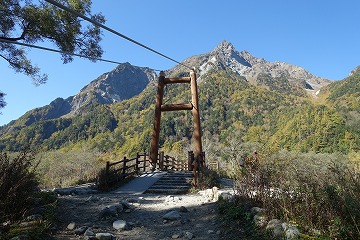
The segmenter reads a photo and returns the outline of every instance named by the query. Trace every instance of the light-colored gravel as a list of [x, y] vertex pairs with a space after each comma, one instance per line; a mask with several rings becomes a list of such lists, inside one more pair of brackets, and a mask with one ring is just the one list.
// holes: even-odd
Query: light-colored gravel
[[[222, 234], [219, 228], [219, 221], [217, 213], [217, 203], [210, 201], [205, 197], [199, 194], [173, 195], [159, 195], [151, 194], [129, 195], [109, 193], [107, 194], [101, 194], [65, 196], [59, 196], [58, 223], [54, 230], [53, 235], [54, 239], [85, 239], [84, 234], [76, 235], [74, 230], [66, 229], [70, 223], [75, 223], [75, 230], [83, 226], [94, 233], [110, 233], [115, 236], [115, 239], [200, 239], [220, 239]], [[131, 205], [131, 209], [127, 210], [125, 209], [116, 216], [112, 216], [100, 218], [100, 212], [107, 207], [121, 203], [126, 202]], [[126, 221], [129, 229], [120, 231], [113, 228], [113, 222], [117, 220], [122, 220]], [[176, 220], [164, 220], [163, 216], [173, 209], [180, 214], [180, 218]]]

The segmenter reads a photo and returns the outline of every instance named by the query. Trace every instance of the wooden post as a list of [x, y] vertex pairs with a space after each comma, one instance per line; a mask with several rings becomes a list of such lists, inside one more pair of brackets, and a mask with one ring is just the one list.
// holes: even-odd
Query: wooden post
[[135, 170], [138, 174], [140, 170], [139, 165], [139, 160], [140, 156], [138, 152], [136, 158]]
[[191, 171], [193, 170], [193, 164], [192, 166], [193, 160], [193, 151], [188, 151], [188, 170]]
[[126, 168], [126, 160], [127, 162], [126, 155], [123, 160], [123, 167], [122, 172], [123, 178], [125, 178]]
[[206, 158], [205, 152], [202, 152], [201, 158], [202, 156], [202, 163], [204, 167], [206, 164], [205, 162]]
[[110, 171], [110, 163], [108, 160], [106, 163], [106, 170], [105, 168], [106, 175], [108, 178]]
[[[193, 137], [194, 141], [194, 153], [191, 158], [191, 162], [188, 162], [188, 166], [189, 170], [195, 169], [194, 176], [196, 177], [196, 169], [201, 168], [204, 164], [205, 160], [205, 156], [202, 151], [201, 132], [200, 116], [199, 101], [195, 70], [195, 69], [190, 72], [190, 78], [165, 78], [165, 75], [163, 71], [160, 72], [155, 108], [155, 112], [151, 145], [150, 154], [150, 160], [152, 167], [153, 172], [156, 166], [159, 148], [160, 123], [161, 119], [161, 111], [168, 111], [192, 110], [194, 129]], [[165, 84], [173, 84], [176, 83], [190, 83], [191, 88], [192, 104], [168, 104], [162, 105]], [[160, 164], [160, 169], [164, 168], [163, 161]], [[172, 168], [176, 167], [175, 166], [175, 162], [173, 159]], [[195, 187], [196, 185], [196, 179], [195, 180]]]
[[166, 165], [165, 166], [165, 170], [168, 170], [169, 162], [169, 157], [167, 154], [165, 157], [165, 161]]
[[196, 163], [193, 167], [193, 183], [195, 190], [197, 187], [197, 167]]
[[170, 157], [171, 159], [171, 169], [174, 171], [176, 171], [175, 160], [175, 158], [174, 157]]
[[177, 171], [181, 171], [182, 169], [181, 168], [181, 164], [180, 166], [179, 160], [174, 158], [176, 169]]
[[160, 130], [161, 110], [161, 107], [163, 99], [164, 85], [165, 73], [161, 70], [159, 78], [157, 94], [155, 108], [155, 112], [153, 128], [152, 140], [151, 144], [150, 157], [150, 161], [152, 165], [152, 171], [154, 171], [155, 170], [158, 153], [158, 149]]
[[143, 167], [143, 172], [147, 171], [146, 170], [146, 165], [147, 157], [146, 159], [147, 155], [147, 154], [148, 153], [144, 152], [144, 156]]
[[192, 112], [194, 124], [194, 131], [193, 135], [194, 143], [194, 156], [195, 164], [199, 164], [202, 165], [202, 160], [203, 162], [202, 155], [202, 149], [201, 134], [200, 113], [198, 101], [198, 92], [197, 88], [196, 75], [194, 70], [193, 69], [190, 73], [191, 83], [190, 81], [191, 86], [191, 90], [192, 100], [193, 107]]
[[162, 150], [159, 154], [159, 167], [161, 171], [164, 169], [164, 153]]

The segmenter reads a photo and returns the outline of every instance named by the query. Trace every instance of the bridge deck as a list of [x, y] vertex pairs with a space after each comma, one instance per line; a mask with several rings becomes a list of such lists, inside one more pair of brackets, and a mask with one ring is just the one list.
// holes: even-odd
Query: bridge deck
[[144, 193], [171, 194], [181, 194], [186, 192], [191, 186], [192, 177], [192, 173], [187, 171], [183, 172], [164, 172], [158, 171], [156, 172], [147, 172], [125, 184], [114, 191], [114, 193], [126, 194], [137, 195]]
[[114, 193], [129, 194], [136, 195], [144, 193], [144, 192], [156, 182], [164, 175], [166, 174], [166, 172], [162, 172], [156, 171], [154, 172], [146, 172], [141, 175], [138, 177], [123, 185], [115, 190], [114, 189]]

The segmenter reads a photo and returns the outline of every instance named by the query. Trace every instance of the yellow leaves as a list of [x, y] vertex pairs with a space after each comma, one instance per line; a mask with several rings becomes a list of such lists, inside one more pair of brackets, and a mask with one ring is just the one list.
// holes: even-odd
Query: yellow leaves
[[349, 160], [353, 165], [354, 163], [355, 168], [359, 173], [360, 171], [360, 152], [351, 151], [348, 155], [349, 159]]
[[172, 146], [171, 150], [174, 152], [179, 153], [183, 153], [184, 149], [184, 144], [186, 143], [182, 140], [180, 141], [178, 141], [172, 144]]
[[264, 136], [265, 130], [263, 126], [251, 126], [248, 131], [245, 138], [246, 138], [247, 141], [252, 142], [263, 142], [264, 138]]

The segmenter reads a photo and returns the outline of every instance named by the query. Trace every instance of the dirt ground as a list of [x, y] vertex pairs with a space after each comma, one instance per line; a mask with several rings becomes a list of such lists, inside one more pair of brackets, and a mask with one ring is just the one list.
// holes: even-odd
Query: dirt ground
[[[209, 201], [207, 198], [199, 194], [173, 195], [162, 195], [150, 194], [128, 195], [110, 193], [106, 194], [92, 194], [68, 196], [59, 196], [57, 219], [58, 221], [55, 227], [52, 235], [53, 239], [63, 240], [76, 239], [84, 239], [84, 234], [76, 235], [74, 231], [67, 228], [70, 223], [75, 223], [75, 228], [84, 227], [95, 233], [111, 233], [118, 239], [141, 240], [148, 239], [222, 239], [222, 233], [219, 227], [220, 223], [217, 212], [217, 203]], [[126, 211], [119, 213], [117, 217], [112, 217], [105, 219], [100, 219], [99, 215], [102, 209], [112, 205], [121, 203], [123, 200], [131, 204], [132, 208]], [[172, 210], [178, 210], [182, 218], [177, 220], [167, 221], [163, 219], [163, 215]], [[128, 230], [119, 231], [113, 228], [113, 222], [116, 220], [125, 220], [129, 226]]]

